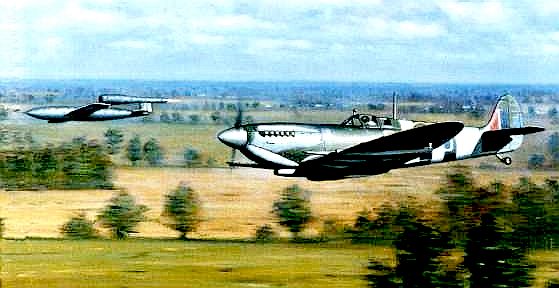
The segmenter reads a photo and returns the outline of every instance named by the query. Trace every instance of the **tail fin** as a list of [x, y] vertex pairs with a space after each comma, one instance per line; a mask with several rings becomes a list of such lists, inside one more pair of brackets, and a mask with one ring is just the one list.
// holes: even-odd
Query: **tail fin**
[[540, 132], [545, 128], [531, 126], [525, 127], [523, 121], [522, 112], [519, 104], [511, 95], [505, 94], [499, 98], [494, 108], [489, 121], [485, 126], [481, 128], [482, 134], [481, 140], [476, 150], [477, 154], [484, 153], [504, 153], [513, 151], [519, 148], [522, 143], [524, 135]]
[[144, 111], [148, 113], [152, 113], [153, 112], [152, 103], [141, 103], [140, 106], [140, 110]]
[[520, 106], [513, 96], [509, 94], [505, 94], [499, 98], [492, 112], [490, 119], [486, 125], [482, 127], [482, 131], [492, 131], [511, 128], [520, 128], [524, 127], [522, 112]]

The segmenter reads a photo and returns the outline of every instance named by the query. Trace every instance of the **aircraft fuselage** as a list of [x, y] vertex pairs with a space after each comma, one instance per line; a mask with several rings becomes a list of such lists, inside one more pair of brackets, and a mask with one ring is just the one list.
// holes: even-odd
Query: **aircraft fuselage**
[[34, 108], [24, 113], [35, 118], [43, 120], [47, 120], [50, 122], [63, 122], [72, 120], [87, 121], [98, 121], [115, 120], [146, 115], [148, 113], [139, 113], [136, 111], [114, 108], [109, 108], [98, 110], [90, 114], [81, 117], [70, 119], [66, 116], [78, 107], [64, 106], [50, 106], [48, 107], [44, 107]]
[[519, 105], [511, 95], [505, 95], [499, 99], [488, 123], [482, 127], [465, 127], [461, 122], [452, 122], [430, 123], [382, 117], [366, 114], [354, 114], [340, 124], [266, 123], [240, 125], [223, 131], [218, 134], [218, 139], [227, 145], [241, 152], [256, 164], [229, 163], [235, 166], [244, 166], [273, 169], [276, 175], [295, 177], [306, 177], [313, 180], [332, 180], [344, 178], [380, 174], [393, 169], [424, 165], [494, 155], [507, 165], [511, 164], [511, 159], [501, 155], [515, 150], [521, 146], [524, 135], [544, 131], [541, 127], [524, 126]]

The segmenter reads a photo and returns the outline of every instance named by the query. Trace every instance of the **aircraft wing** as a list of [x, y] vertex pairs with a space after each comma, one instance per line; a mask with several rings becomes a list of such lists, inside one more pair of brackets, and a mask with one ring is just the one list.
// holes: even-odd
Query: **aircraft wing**
[[[454, 137], [463, 129], [464, 125], [459, 122], [443, 122], [428, 125], [399, 132], [370, 141], [358, 144], [340, 151], [333, 152], [322, 157], [315, 158], [301, 163], [301, 168], [306, 169], [315, 169], [319, 167], [345, 169], [359, 168], [359, 166], [364, 166], [379, 169], [389, 169], [393, 165], [400, 165], [418, 157], [429, 156], [432, 150], [442, 145]], [[387, 167], [378, 167], [383, 165]]]
[[78, 108], [66, 114], [65, 117], [71, 119], [79, 119], [85, 117], [86, 117], [99, 110], [107, 108], [111, 105], [103, 103], [102, 103], [92, 103]]

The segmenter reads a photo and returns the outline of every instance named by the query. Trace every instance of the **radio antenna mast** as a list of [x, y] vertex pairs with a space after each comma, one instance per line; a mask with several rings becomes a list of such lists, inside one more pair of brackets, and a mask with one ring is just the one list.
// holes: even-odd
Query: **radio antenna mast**
[[394, 91], [393, 93], [393, 113], [392, 117], [393, 119], [397, 119], [398, 115], [398, 113], [397, 108], [398, 110], [397, 103], [397, 95]]

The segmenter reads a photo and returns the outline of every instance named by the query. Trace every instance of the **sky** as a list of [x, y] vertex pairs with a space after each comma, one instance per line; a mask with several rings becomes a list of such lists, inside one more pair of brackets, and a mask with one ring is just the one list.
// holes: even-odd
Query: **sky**
[[213, 1], [83, 0], [0, 0], [0, 78], [49, 79], [135, 79], [168, 80], [265, 81], [356, 81], [377, 82], [559, 84], [559, 1], [525, 0], [466, 1], [444, 0], [403, 1], [399, 0], [217, 0]]

